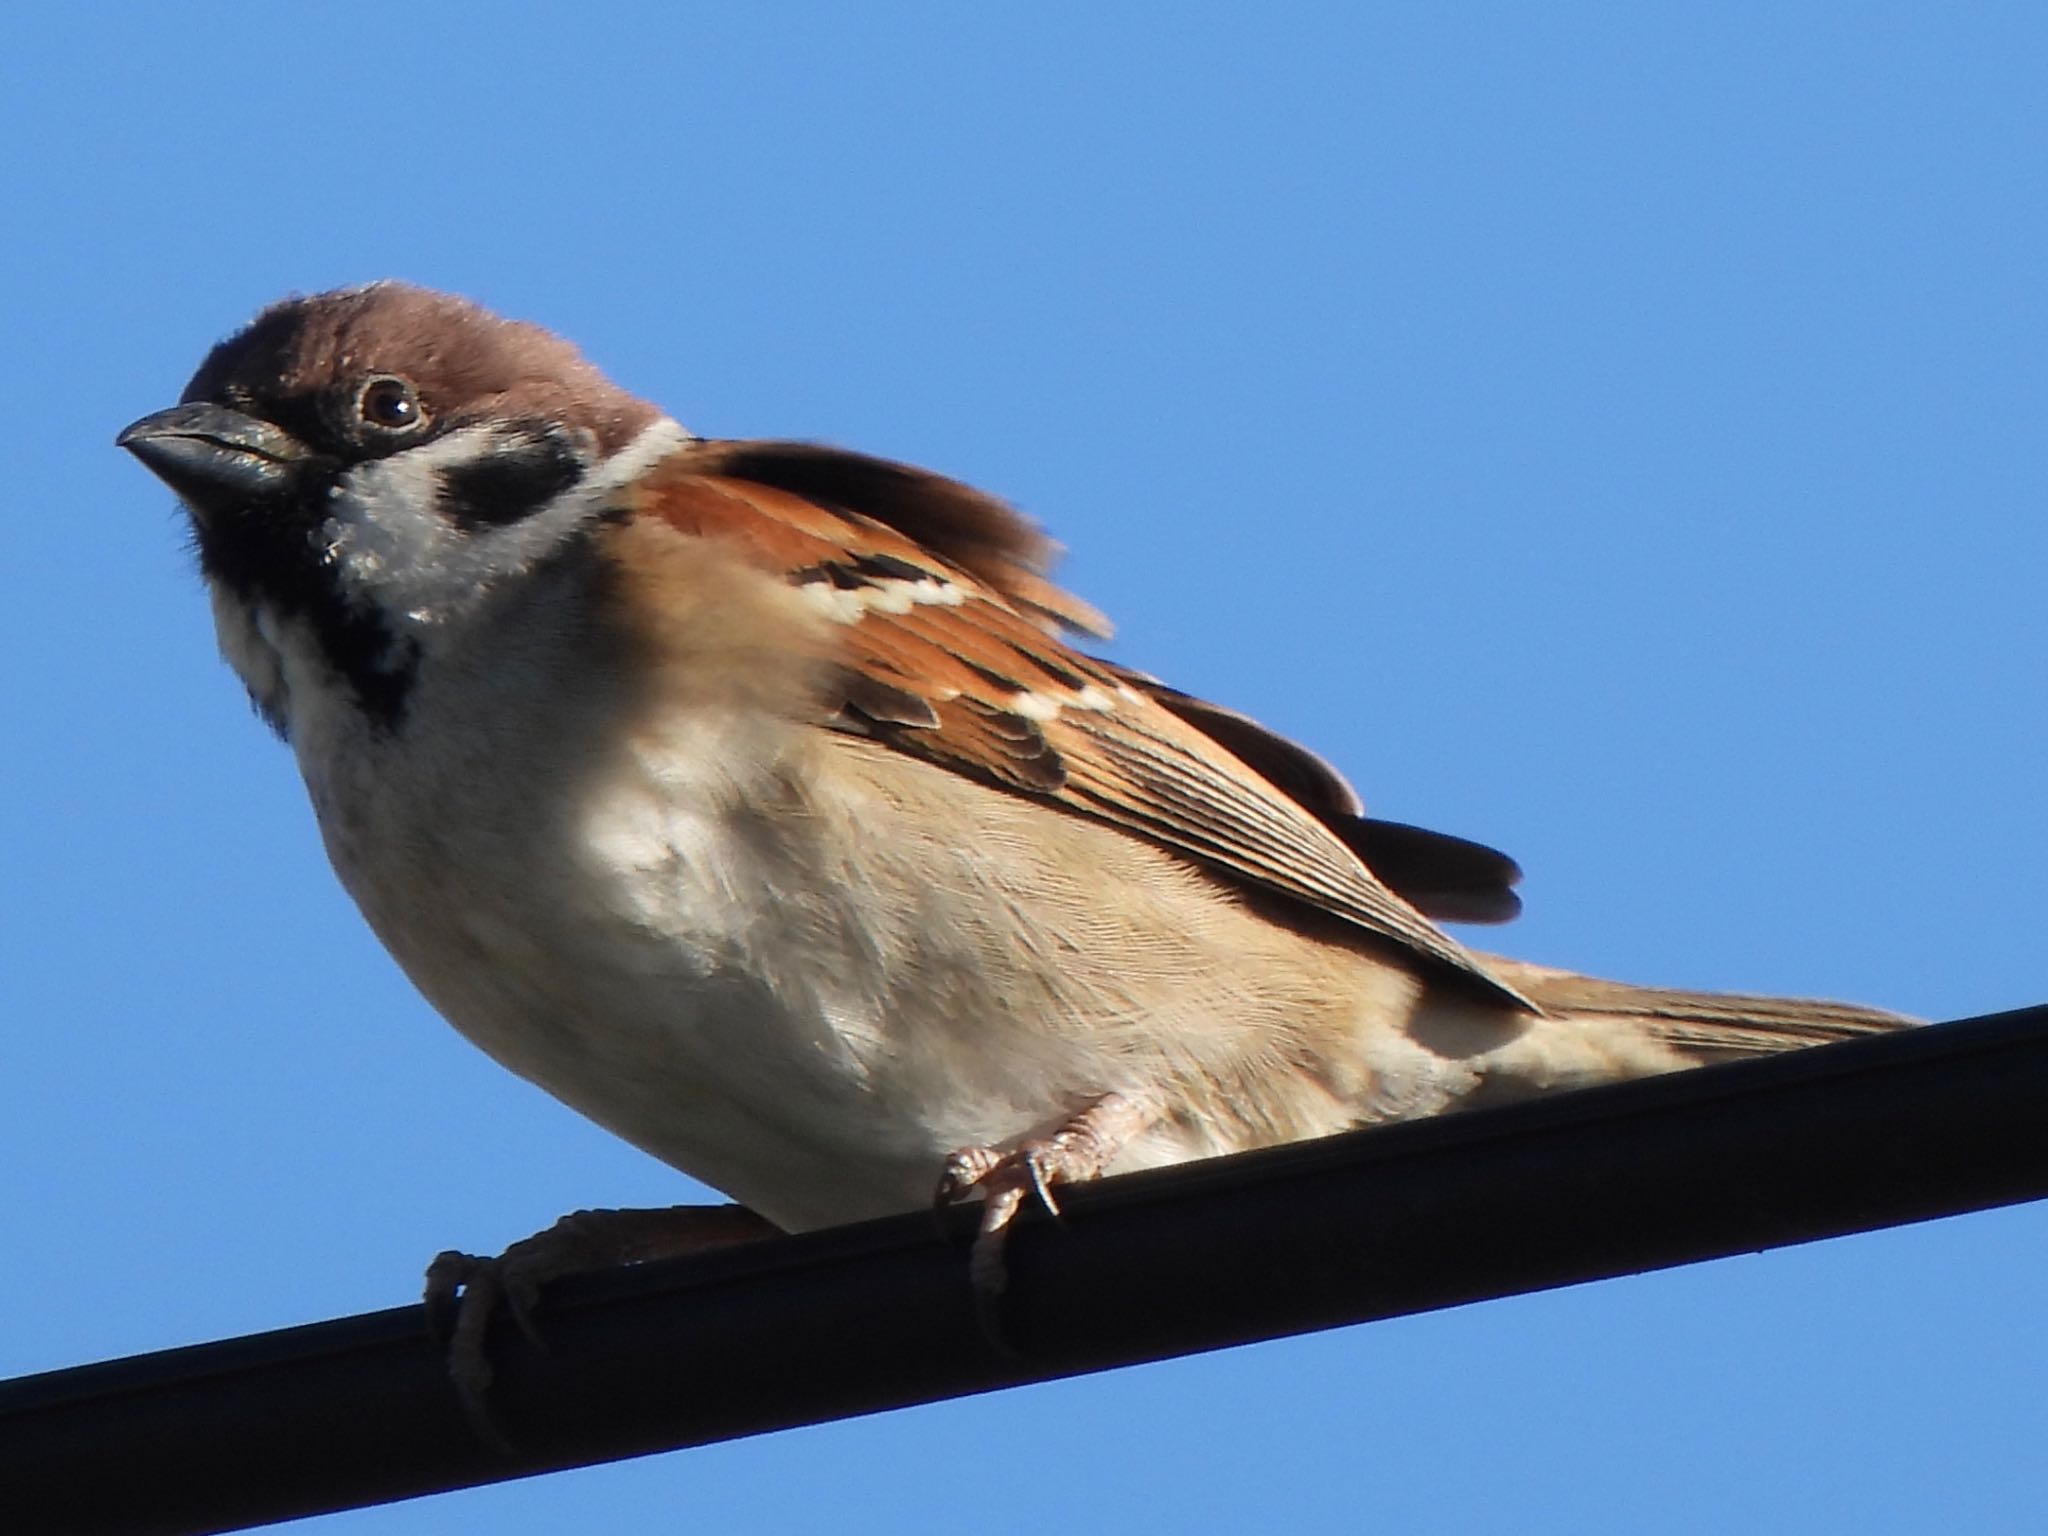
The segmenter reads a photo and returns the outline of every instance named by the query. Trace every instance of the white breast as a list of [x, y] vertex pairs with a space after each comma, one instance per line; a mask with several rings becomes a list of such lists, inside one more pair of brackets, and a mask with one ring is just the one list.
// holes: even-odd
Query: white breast
[[928, 1200], [946, 1154], [1044, 1130], [1097, 1093], [1140, 1093], [1168, 1107], [1168, 1117], [1117, 1159], [1119, 1170], [1333, 1131], [1379, 1114], [1425, 1111], [1462, 1092], [1470, 1073], [1417, 1046], [1402, 1030], [1419, 988], [1406, 969], [1271, 923], [1186, 862], [1113, 830], [763, 707], [758, 679], [730, 697], [686, 687], [652, 707], [541, 592], [522, 610], [427, 658], [397, 733], [373, 730], [303, 654], [283, 648], [294, 741], [335, 868], [380, 937], [436, 1008], [490, 1055], [626, 1139], [794, 1230], [914, 1208]]

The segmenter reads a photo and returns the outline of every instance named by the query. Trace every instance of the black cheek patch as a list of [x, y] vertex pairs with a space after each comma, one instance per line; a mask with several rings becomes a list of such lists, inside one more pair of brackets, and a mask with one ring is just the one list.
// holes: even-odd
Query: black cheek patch
[[[399, 728], [418, 667], [417, 646], [397, 640], [382, 620], [345, 600], [330, 567], [319, 558], [311, 530], [318, 526], [323, 489], [315, 488], [299, 506], [286, 503], [254, 507], [236, 519], [198, 523], [197, 544], [203, 570], [245, 602], [267, 601], [283, 612], [307, 620], [327, 660], [351, 688], [367, 720], [390, 732]], [[271, 719], [272, 727], [285, 734], [282, 720]]]
[[507, 526], [534, 515], [575, 484], [583, 469], [582, 461], [570, 445], [552, 432], [514, 440], [483, 458], [444, 467], [438, 505], [441, 514], [462, 531]]

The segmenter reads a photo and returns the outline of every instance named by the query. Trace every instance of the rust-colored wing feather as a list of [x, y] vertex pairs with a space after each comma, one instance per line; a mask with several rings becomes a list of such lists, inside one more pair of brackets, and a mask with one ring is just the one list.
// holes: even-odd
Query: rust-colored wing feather
[[[1042, 572], [1056, 547], [1017, 512], [961, 484], [901, 465], [807, 445], [706, 442], [680, 454], [642, 485], [633, 510], [693, 535], [716, 539], [809, 592], [843, 634], [828, 725], [866, 733], [906, 753], [1144, 836], [1233, 880], [1294, 899], [1400, 945], [1513, 1001], [1523, 1000], [1372, 873], [1333, 821], [1359, 822], [1356, 797], [1327, 764], [1243, 719], [1070, 648], [1060, 630], [1104, 631], [1100, 616], [1052, 586]], [[1233, 739], [1280, 778], [1298, 778], [1282, 788], [1233, 748]]]

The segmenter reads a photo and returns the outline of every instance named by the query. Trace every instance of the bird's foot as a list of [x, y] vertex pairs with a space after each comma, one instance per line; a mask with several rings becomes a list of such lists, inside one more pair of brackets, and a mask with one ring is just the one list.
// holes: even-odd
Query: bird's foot
[[424, 1299], [431, 1323], [446, 1339], [449, 1372], [466, 1416], [482, 1440], [509, 1454], [510, 1444], [489, 1410], [489, 1390], [494, 1376], [486, 1345], [490, 1323], [501, 1302], [525, 1337], [545, 1348], [535, 1319], [543, 1286], [564, 1276], [705, 1251], [780, 1235], [779, 1229], [743, 1206], [730, 1205], [641, 1209], [601, 1209], [572, 1212], [541, 1232], [513, 1244], [495, 1258], [445, 1250], [427, 1268]]
[[1006, 1150], [990, 1146], [963, 1147], [948, 1158], [936, 1189], [935, 1205], [948, 1207], [979, 1191], [986, 1202], [970, 1259], [970, 1277], [986, 1319], [1008, 1282], [1003, 1255], [1007, 1231], [1026, 1201], [1034, 1197], [1056, 1218], [1061, 1213], [1054, 1186], [1096, 1179], [1129, 1141], [1156, 1121], [1158, 1112], [1122, 1093], [1107, 1093], [1095, 1099], [1048, 1134], [1029, 1138]]

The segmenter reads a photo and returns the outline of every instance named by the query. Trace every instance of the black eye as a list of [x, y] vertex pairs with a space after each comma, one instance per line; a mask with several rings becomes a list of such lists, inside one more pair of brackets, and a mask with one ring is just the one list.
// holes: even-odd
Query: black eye
[[394, 377], [378, 377], [364, 384], [357, 398], [357, 411], [362, 422], [381, 431], [399, 433], [410, 431], [425, 421], [426, 415], [412, 386], [404, 380]]

